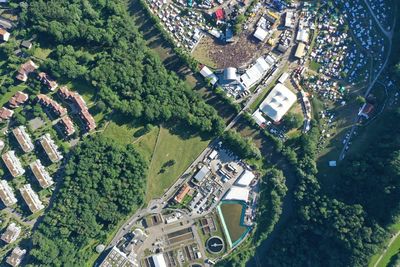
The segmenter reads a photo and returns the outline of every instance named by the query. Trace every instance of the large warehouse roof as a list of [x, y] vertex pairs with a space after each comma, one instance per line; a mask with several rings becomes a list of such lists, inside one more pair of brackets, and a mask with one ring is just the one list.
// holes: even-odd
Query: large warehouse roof
[[268, 32], [262, 28], [261, 27], [257, 27], [256, 31], [254, 33], [254, 37], [261, 41], [264, 41], [268, 34]]
[[167, 267], [164, 257], [162, 253], [154, 255], [152, 257], [155, 267]]
[[256, 83], [261, 80], [261, 79], [270, 68], [271, 67], [266, 61], [264, 58], [265, 57], [261, 57], [257, 59], [255, 64], [250, 68], [240, 77], [243, 84], [246, 88], [248, 88], [252, 87]]
[[297, 98], [295, 94], [282, 84], [277, 84], [260, 106], [260, 110], [264, 113], [274, 121], [277, 122], [281, 120], [281, 119], [295, 102], [296, 102]]
[[249, 186], [251, 182], [252, 182], [255, 177], [255, 176], [252, 172], [248, 170], [244, 170], [240, 177], [237, 179], [236, 183], [238, 186], [242, 186], [245, 187]]
[[224, 197], [224, 200], [239, 200], [247, 202], [249, 197], [249, 189], [244, 187], [242, 187], [232, 186], [229, 190]]

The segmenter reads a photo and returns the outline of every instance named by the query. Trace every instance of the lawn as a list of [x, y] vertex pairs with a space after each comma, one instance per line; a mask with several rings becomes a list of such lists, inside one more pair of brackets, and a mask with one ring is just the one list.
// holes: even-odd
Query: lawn
[[[400, 235], [399, 235], [383, 255], [382, 259], [380, 261], [377, 265], [377, 267], [383, 267], [387, 266], [390, 262], [392, 257], [399, 253], [400, 253]], [[383, 249], [376, 254], [372, 257], [368, 265], [369, 267], [373, 267], [376, 263], [380, 256], [383, 251]], [[394, 234], [399, 231], [400, 231], [400, 223], [396, 223], [398, 224], [395, 224], [390, 227], [390, 231]], [[389, 242], [390, 238], [389, 240], [386, 242]]]
[[[154, 151], [150, 166], [148, 178], [147, 193], [146, 199], [147, 201], [155, 197], [160, 197], [164, 192], [164, 190], [171, 186], [175, 181], [189, 166], [207, 146], [210, 140], [203, 140], [198, 136], [190, 136], [182, 137], [188, 134], [185, 129], [180, 129], [174, 130], [179, 133], [179, 135], [172, 132], [171, 130], [161, 127], [158, 139]], [[160, 171], [165, 163], [171, 160], [175, 160], [175, 162], [172, 166], [166, 167], [164, 172]]]
[[317, 72], [318, 72], [318, 71], [321, 66], [322, 65], [314, 61], [311, 61], [309, 65], [309, 68], [314, 71]]
[[239, 203], [225, 203], [220, 205], [221, 212], [224, 218], [225, 223], [232, 243], [234, 243], [241, 238], [241, 237], [245, 232], [247, 228], [243, 226], [242, 226], [241, 222], [243, 209], [243, 205]]
[[135, 133], [141, 129], [141, 127], [138, 127], [132, 124], [118, 124], [118, 123], [114, 121], [110, 121], [103, 133], [103, 135], [114, 140], [115, 142], [120, 144], [123, 145], [131, 144], [136, 140]]
[[39, 47], [35, 49], [33, 56], [39, 59], [44, 60], [47, 58], [52, 51], [52, 49], [48, 48], [41, 48]]
[[7, 103], [12, 96], [18, 91], [22, 91], [28, 87], [24, 84], [21, 84], [19, 85], [8, 88], [10, 89], [5, 94], [0, 97], [0, 106], [2, 106]]

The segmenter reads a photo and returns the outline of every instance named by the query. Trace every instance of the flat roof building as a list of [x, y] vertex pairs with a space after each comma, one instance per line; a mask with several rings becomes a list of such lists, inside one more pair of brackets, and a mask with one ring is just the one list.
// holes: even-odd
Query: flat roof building
[[36, 192], [33, 191], [30, 184], [27, 184], [25, 185], [19, 189], [22, 196], [29, 208], [32, 213], [34, 213], [43, 209], [44, 209], [44, 206], [38, 196]]
[[249, 197], [249, 189], [244, 187], [242, 187], [232, 186], [225, 195], [223, 199], [226, 200], [237, 200], [247, 202]]
[[7, 257], [6, 262], [10, 265], [14, 267], [16, 267], [20, 265], [26, 253], [26, 250], [18, 247], [14, 248], [10, 256]]
[[23, 151], [26, 153], [33, 151], [34, 147], [34, 146], [30, 137], [26, 131], [26, 127], [22, 126], [17, 127], [12, 130], [14, 136], [18, 142]]
[[153, 262], [155, 267], [167, 267], [167, 265], [164, 257], [162, 253], [158, 253], [160, 254], [153, 255], [151, 258]]
[[235, 184], [239, 186], [245, 187], [249, 186], [255, 177], [254, 173], [248, 170], [244, 170], [240, 176], [236, 181]]
[[116, 246], [114, 246], [107, 255], [105, 259], [100, 263], [99, 267], [135, 267], [139, 266], [136, 260], [134, 259], [128, 258], [128, 256], [124, 253], [119, 250]]
[[54, 163], [59, 161], [64, 158], [63, 157], [62, 154], [58, 151], [58, 147], [57, 146], [51, 138], [50, 134], [48, 133], [47, 133], [40, 138], [40, 142], [42, 146], [50, 160]]
[[21, 227], [17, 226], [15, 223], [11, 223], [7, 228], [5, 232], [1, 235], [1, 240], [2, 240], [8, 244], [15, 242], [18, 238], [21, 232]]
[[207, 177], [207, 176], [210, 172], [210, 170], [206, 165], [202, 165], [204, 166], [198, 171], [194, 177], [194, 179], [195, 179], [197, 183], [201, 183], [203, 179]]
[[2, 158], [7, 168], [13, 177], [18, 177], [24, 174], [25, 172], [19, 159], [16, 157], [15, 153], [16, 152], [11, 150], [7, 152], [2, 155]]
[[260, 27], [257, 27], [256, 31], [254, 33], [254, 37], [260, 41], [261, 41], [261, 42], [265, 40], [268, 34], [268, 31], [267, 31]]
[[30, 166], [31, 169], [34, 175], [42, 188], [47, 188], [53, 184], [54, 184], [54, 182], [52, 178], [47, 171], [43, 165], [42, 165], [40, 160], [38, 158], [37, 160], [31, 163]]
[[17, 204], [17, 200], [12, 189], [6, 180], [0, 180], [0, 197], [5, 206], [7, 206], [7, 207], [15, 204], [16, 202]]
[[262, 102], [260, 106], [260, 110], [275, 122], [279, 122], [282, 118], [296, 101], [297, 99], [296, 95], [286, 87], [282, 84], [278, 83], [274, 88], [268, 95], [266, 99]]
[[295, 53], [295, 57], [299, 59], [303, 58], [305, 55], [305, 47], [306, 47], [304, 43], [299, 43]]

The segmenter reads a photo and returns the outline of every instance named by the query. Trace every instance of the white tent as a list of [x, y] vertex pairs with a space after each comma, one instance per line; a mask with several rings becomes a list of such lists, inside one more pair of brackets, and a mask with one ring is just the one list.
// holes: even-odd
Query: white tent
[[240, 77], [241, 81], [246, 89], [250, 88], [262, 79], [263, 77], [270, 68], [271, 67], [266, 61], [264, 58], [265, 57], [261, 57], [257, 59], [255, 64], [250, 68]]
[[280, 121], [293, 104], [296, 102], [297, 98], [295, 94], [282, 84], [278, 83], [274, 88], [269, 94], [265, 100], [261, 103], [260, 108], [263, 113], [264, 113], [274, 121], [276, 122]]
[[217, 76], [206, 66], [204, 66], [200, 71], [200, 73], [204, 78], [209, 79], [211, 80], [211, 84], [214, 85], [218, 80]]

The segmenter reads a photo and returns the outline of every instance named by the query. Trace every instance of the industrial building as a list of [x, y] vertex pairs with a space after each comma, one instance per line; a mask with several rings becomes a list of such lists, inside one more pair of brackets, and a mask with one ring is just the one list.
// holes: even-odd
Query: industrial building
[[34, 146], [31, 139], [26, 131], [26, 129], [24, 126], [20, 126], [12, 130], [14, 136], [18, 142], [24, 152], [27, 153], [33, 151], [34, 147]]
[[25, 185], [19, 189], [22, 196], [29, 208], [32, 213], [34, 213], [43, 209], [44, 207], [37, 194], [37, 193], [34, 192], [30, 184], [27, 184]]
[[279, 122], [282, 118], [296, 101], [297, 99], [296, 95], [286, 87], [282, 84], [278, 83], [274, 88], [269, 94], [265, 100], [261, 103], [260, 108], [261, 111], [275, 122]]
[[247, 202], [249, 197], [249, 189], [244, 187], [232, 186], [222, 199], [227, 200], [237, 200]]
[[236, 181], [235, 184], [239, 186], [245, 187], [249, 186], [254, 179], [255, 177], [254, 173], [248, 170], [244, 170], [240, 176]]
[[11, 187], [9, 186], [7, 181], [5, 180], [0, 180], [0, 197], [5, 206], [10, 206], [18, 202]]
[[44, 167], [39, 159], [36, 160], [29, 165], [35, 177], [38, 181], [41, 187], [43, 188], [47, 188], [53, 184], [54, 184], [54, 182], [52, 178]]
[[205, 164], [196, 174], [194, 177], [194, 178], [197, 183], [201, 183], [203, 180], [203, 179], [207, 177], [210, 172], [210, 170]]
[[112, 267], [116, 266], [121, 267], [137, 267], [138, 265], [137, 261], [134, 259], [128, 258], [128, 257], [125, 253], [121, 252], [118, 248], [114, 246], [109, 252], [105, 258], [98, 267]]
[[25, 172], [19, 159], [16, 157], [15, 153], [16, 152], [11, 150], [2, 155], [2, 158], [7, 168], [13, 177], [17, 177], [22, 176]]

